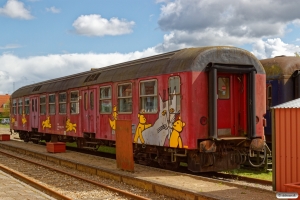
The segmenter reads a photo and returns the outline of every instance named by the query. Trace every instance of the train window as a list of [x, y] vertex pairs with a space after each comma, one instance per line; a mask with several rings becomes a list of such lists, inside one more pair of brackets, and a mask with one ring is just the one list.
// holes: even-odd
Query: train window
[[59, 96], [59, 114], [66, 114], [66, 105], [67, 97], [66, 93], [60, 93]]
[[272, 105], [272, 85], [268, 85], [267, 88], [267, 105], [266, 106], [268, 111]]
[[140, 112], [149, 113], [156, 113], [158, 109], [157, 97], [157, 80], [150, 80], [148, 81], [141, 81], [140, 84]]
[[218, 99], [229, 99], [230, 97], [230, 78], [226, 77], [219, 77], [218, 80]]
[[111, 113], [112, 109], [112, 105], [111, 101], [112, 103], [111, 97], [112, 99], [111, 93], [112, 95], [111, 91], [111, 87], [109, 86], [107, 87], [101, 87], [100, 90], [100, 113]]
[[42, 96], [40, 96], [40, 113], [41, 115], [45, 115], [46, 113], [46, 96], [44, 95]]
[[24, 113], [27, 115], [29, 115], [30, 109], [29, 105], [30, 107], [30, 102], [29, 98], [25, 98], [24, 105]]
[[79, 112], [79, 92], [77, 91], [72, 91], [70, 94], [70, 106], [71, 114], [78, 114]]
[[37, 112], [37, 99], [35, 99], [35, 112]]
[[118, 111], [121, 112], [132, 112], [132, 84], [130, 83], [128, 84], [122, 84], [118, 85]]
[[49, 114], [51, 115], [55, 114], [56, 106], [55, 107], [56, 101], [55, 94], [50, 94], [49, 97]]
[[13, 110], [13, 114], [16, 115], [17, 113], [17, 100], [15, 99], [13, 99], [13, 103], [12, 106]]
[[94, 92], [90, 92], [90, 109], [93, 110], [94, 108]]
[[23, 100], [21, 97], [18, 102], [18, 114], [21, 115], [23, 114]]
[[32, 99], [32, 112], [34, 112], [34, 99]]
[[180, 77], [178, 76], [174, 76], [169, 78], [169, 86], [168, 90], [169, 96], [169, 108], [177, 109], [174, 111], [176, 112], [180, 111], [181, 96], [180, 91]]

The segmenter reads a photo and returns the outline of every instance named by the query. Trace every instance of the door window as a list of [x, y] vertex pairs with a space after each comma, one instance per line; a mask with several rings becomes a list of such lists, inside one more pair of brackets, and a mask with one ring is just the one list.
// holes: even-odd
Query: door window
[[229, 99], [230, 97], [230, 79], [226, 77], [219, 77], [218, 80], [218, 99]]

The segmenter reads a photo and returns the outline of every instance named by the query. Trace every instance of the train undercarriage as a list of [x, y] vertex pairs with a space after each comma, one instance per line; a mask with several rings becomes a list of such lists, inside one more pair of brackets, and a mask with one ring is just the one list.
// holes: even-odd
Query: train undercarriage
[[[236, 169], [246, 162], [250, 162], [255, 167], [257, 167], [264, 163], [266, 149], [265, 148], [265, 144], [263, 140], [258, 138], [251, 140], [245, 138], [233, 140], [209, 140], [199, 141], [199, 149], [193, 149], [173, 148], [133, 143], [133, 155], [135, 162], [144, 165], [158, 166], [167, 169], [176, 170], [180, 165], [187, 166], [190, 171], [195, 172], [199, 172], [220, 171]], [[34, 130], [34, 132], [18, 131], [20, 139], [26, 142], [30, 142], [37, 143], [42, 140], [49, 142], [49, 141], [56, 142], [58, 141], [63, 142], [76, 142], [78, 148], [82, 148], [97, 151], [100, 146], [106, 146], [115, 147], [115, 141], [95, 139], [94, 134], [85, 133], [83, 138], [78, 138], [69, 136], [40, 133]], [[252, 163], [250, 158], [256, 157], [260, 156], [260, 159], [256, 163]]]

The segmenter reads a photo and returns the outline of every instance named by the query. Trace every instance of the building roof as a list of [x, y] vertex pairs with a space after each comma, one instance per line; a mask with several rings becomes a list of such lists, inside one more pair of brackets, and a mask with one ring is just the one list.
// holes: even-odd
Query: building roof
[[271, 107], [272, 109], [285, 108], [300, 108], [300, 98], [287, 102], [283, 103], [273, 107]]
[[5, 95], [0, 95], [0, 112], [4, 112], [4, 108], [3, 105], [9, 101], [10, 97], [11, 96], [7, 94]]

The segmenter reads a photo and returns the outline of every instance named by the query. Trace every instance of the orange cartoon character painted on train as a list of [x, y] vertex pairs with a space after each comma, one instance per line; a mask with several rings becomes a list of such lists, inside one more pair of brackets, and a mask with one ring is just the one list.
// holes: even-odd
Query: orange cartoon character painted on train
[[181, 139], [180, 133], [182, 132], [183, 128], [185, 125], [186, 124], [182, 121], [181, 120], [180, 116], [178, 120], [177, 120], [173, 123], [172, 132], [170, 138], [170, 147], [178, 148], [182, 148], [183, 146], [182, 141], [182, 137]]
[[[138, 139], [140, 140], [143, 145], [145, 143], [142, 133], [144, 130], [152, 126], [150, 125], [152, 124], [146, 124], [146, 119], [144, 115], [142, 114], [138, 114], [139, 123], [136, 129], [136, 132], [134, 138], [134, 142], [137, 143], [138, 143]], [[143, 111], [140, 113], [144, 113]]]

